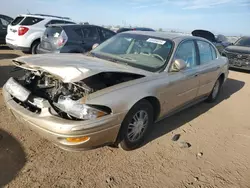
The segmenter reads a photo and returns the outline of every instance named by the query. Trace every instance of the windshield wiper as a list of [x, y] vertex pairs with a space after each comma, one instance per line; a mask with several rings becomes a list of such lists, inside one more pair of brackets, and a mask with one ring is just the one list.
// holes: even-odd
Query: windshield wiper
[[118, 60], [120, 59], [125, 59], [125, 60], [130, 61], [136, 61], [134, 60], [133, 59], [121, 56], [117, 56], [117, 57], [120, 58], [118, 59], [116, 58], [111, 57], [96, 53], [91, 52], [87, 54], [90, 55], [90, 56], [106, 60], [116, 63], [127, 65], [129, 64], [121, 60]]
[[117, 56], [120, 58], [131, 61], [135, 62], [136, 60], [131, 58], [122, 56]]

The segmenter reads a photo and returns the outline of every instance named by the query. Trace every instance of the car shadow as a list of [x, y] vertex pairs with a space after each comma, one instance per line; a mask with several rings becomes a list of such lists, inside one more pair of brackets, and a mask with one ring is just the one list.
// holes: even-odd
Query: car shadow
[[246, 83], [241, 81], [229, 78], [228, 78], [222, 89], [217, 101], [214, 103], [207, 103], [203, 102], [195, 105], [178, 113], [163, 120], [155, 124], [151, 134], [149, 136], [145, 141], [144, 145], [180, 127], [198, 117], [202, 114], [207, 112], [207, 111], [223, 101], [226, 100], [235, 93], [242, 89]]
[[8, 79], [8, 78], [13, 77], [18, 77], [24, 74], [24, 71], [22, 70], [15, 70], [16, 67], [14, 66], [1, 66], [0, 69], [0, 88], [2, 88], [5, 83]]
[[7, 54], [3, 53], [5, 54], [0, 53], [0, 60], [7, 59], [13, 59], [19, 57], [19, 55], [10, 53], [5, 53]]
[[1, 129], [0, 130], [0, 187], [3, 187], [13, 180], [24, 166], [26, 162], [26, 155], [21, 145], [15, 138], [5, 131]]
[[11, 50], [11, 48], [7, 47], [9, 46], [4, 45], [0, 45], [0, 50]]

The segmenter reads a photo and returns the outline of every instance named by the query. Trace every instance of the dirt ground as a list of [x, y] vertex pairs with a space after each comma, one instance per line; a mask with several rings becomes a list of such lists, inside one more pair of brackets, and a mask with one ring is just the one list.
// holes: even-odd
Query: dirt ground
[[[0, 93], [0, 186], [15, 188], [28, 187], [78, 187], [123, 188], [138, 187], [180, 188], [186, 187], [229, 188], [250, 187], [250, 105], [250, 77], [249, 73], [230, 71], [230, 76], [223, 88], [220, 98], [216, 104], [210, 104], [202, 103], [197, 105], [156, 124], [154, 130], [144, 146], [134, 151], [128, 152], [108, 147], [82, 152], [71, 152], [63, 151], [31, 131], [23, 127], [7, 110], [3, 102], [3, 97]], [[8, 49], [0, 46], [0, 89], [11, 74], [16, 74], [8, 72], [13, 68], [10, 63], [11, 59], [23, 54]], [[191, 148], [180, 148], [180, 141], [185, 141], [191, 144]], [[181, 134], [180, 139], [176, 142], [171, 140], [174, 134]]]

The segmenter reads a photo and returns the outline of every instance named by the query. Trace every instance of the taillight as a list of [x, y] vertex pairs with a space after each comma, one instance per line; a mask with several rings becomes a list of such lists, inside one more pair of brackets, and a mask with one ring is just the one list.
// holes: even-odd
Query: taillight
[[60, 48], [64, 46], [68, 39], [68, 38], [65, 32], [63, 30], [60, 35], [56, 41], [56, 44], [58, 48]]
[[66, 39], [65, 39], [61, 37], [60, 37], [57, 42], [58, 47], [60, 47], [64, 45], [66, 41]]
[[19, 27], [18, 31], [18, 35], [21, 36], [25, 34], [29, 29], [29, 28], [21, 26], [22, 27]]

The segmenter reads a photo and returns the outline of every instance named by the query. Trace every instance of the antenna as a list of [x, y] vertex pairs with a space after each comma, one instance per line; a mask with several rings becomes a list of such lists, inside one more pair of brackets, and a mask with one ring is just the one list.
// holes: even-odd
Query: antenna
[[29, 10], [27, 9], [28, 14], [30, 14]]

